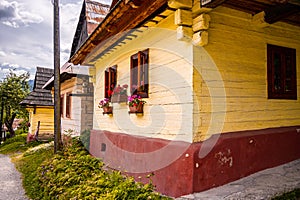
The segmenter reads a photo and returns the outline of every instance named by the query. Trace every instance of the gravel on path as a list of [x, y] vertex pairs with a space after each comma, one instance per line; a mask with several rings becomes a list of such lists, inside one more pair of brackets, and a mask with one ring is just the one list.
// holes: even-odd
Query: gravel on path
[[17, 171], [14, 165], [11, 161], [10, 157], [6, 155], [0, 154], [0, 200], [28, 200], [28, 199], [25, 194], [25, 192], [22, 186], [22, 181], [20, 173]]

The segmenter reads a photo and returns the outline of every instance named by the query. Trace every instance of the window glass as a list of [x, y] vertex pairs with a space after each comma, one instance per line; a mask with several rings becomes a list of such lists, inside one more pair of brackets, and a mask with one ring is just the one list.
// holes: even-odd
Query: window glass
[[110, 98], [115, 87], [116, 87], [117, 81], [117, 66], [112, 66], [114, 67], [108, 67], [110, 68], [106, 69], [105, 74], [105, 95], [104, 93], [105, 98]]
[[294, 49], [283, 47], [268, 44], [267, 49], [268, 58], [267, 56], [268, 74], [268, 99], [297, 99], [296, 63], [296, 50]]
[[139, 95], [144, 98], [148, 98], [149, 80], [149, 49], [143, 51], [141, 51], [131, 56], [131, 69], [130, 84], [131, 94], [135, 94]]

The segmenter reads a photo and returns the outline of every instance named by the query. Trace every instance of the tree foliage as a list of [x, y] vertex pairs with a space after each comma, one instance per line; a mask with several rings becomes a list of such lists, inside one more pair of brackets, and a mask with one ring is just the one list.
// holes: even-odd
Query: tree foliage
[[18, 104], [29, 94], [29, 85], [28, 83], [29, 73], [24, 73], [20, 75], [18, 75], [12, 70], [10, 70], [10, 71], [4, 79], [3, 81], [0, 81], [0, 99], [1, 103], [0, 105], [3, 105], [4, 113], [4, 121], [5, 125], [10, 133], [11, 137], [15, 135], [15, 133], [12, 126], [15, 118], [21, 118], [27, 121], [28, 119], [28, 114], [27, 110], [23, 107]]

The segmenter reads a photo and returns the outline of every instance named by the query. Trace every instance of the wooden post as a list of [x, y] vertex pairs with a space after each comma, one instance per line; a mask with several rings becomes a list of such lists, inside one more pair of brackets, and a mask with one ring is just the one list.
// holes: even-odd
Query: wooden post
[[252, 17], [252, 21], [254, 25], [255, 24], [257, 26], [262, 28], [265, 27], [269, 26], [271, 24], [268, 24], [265, 20], [265, 12], [263, 11], [259, 13], [258, 13]]
[[168, 6], [172, 8], [179, 9], [177, 8], [191, 9], [192, 7], [192, 0], [169, 0], [168, 2]]
[[209, 28], [210, 16], [207, 14], [202, 14], [200, 15], [194, 19], [193, 20], [193, 31], [196, 32], [200, 30], [207, 30]]
[[62, 150], [61, 130], [61, 126], [60, 105], [61, 104], [60, 99], [60, 40], [59, 9], [59, 0], [55, 0], [53, 1], [54, 9], [54, 153], [58, 153], [57, 152]]
[[188, 10], [178, 9], [175, 12], [175, 24], [180, 26], [183, 25], [187, 26], [191, 26], [193, 22], [192, 17], [192, 12]]
[[208, 32], [206, 31], [200, 31], [196, 33], [193, 36], [193, 44], [196, 46], [204, 46], [208, 44]]
[[193, 34], [192, 29], [193, 28], [182, 26], [178, 26], [177, 29], [177, 39], [181, 41], [185, 41], [190, 42]]

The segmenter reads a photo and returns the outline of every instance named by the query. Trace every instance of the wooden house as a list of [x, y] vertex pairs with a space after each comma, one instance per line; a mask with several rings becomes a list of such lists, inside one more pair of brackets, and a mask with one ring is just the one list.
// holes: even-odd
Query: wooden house
[[[93, 103], [93, 85], [89, 81], [88, 68], [83, 66], [75, 66], [71, 63], [66, 62], [60, 69], [61, 73], [60, 77], [61, 85], [61, 125], [62, 133], [66, 134], [70, 134], [73, 136], [77, 136], [86, 130], [90, 130], [92, 127], [92, 117], [94, 104]], [[71, 57], [98, 25], [105, 17], [109, 10], [109, 5], [104, 4], [94, 1], [88, 0], [84, 0], [78, 23], [73, 40], [70, 57]], [[53, 91], [54, 81], [53, 83], [53, 77], [45, 84], [44, 88]]]
[[[68, 61], [76, 65], [89, 65], [94, 87], [94, 104], [93, 125], [90, 141], [90, 151], [92, 155], [102, 158], [109, 167], [121, 170], [134, 176], [137, 180], [147, 182], [147, 175], [154, 174], [151, 178], [158, 191], [175, 197], [212, 188], [238, 179], [257, 171], [276, 166], [300, 158], [300, 99], [300, 71], [299, 67], [300, 57], [300, 23], [299, 2], [292, 0], [281, 1], [269, 0], [122, 0], [113, 2], [113, 6], [106, 17]], [[140, 94], [146, 102], [143, 113], [128, 113], [128, 104], [121, 102], [112, 103], [113, 107], [112, 113], [106, 114], [98, 106], [99, 101], [106, 97], [111, 85], [129, 85], [127, 94]]]
[[[66, 63], [61, 69], [60, 79], [61, 83], [61, 99], [60, 97], [61, 105], [61, 129], [63, 134], [69, 134], [72, 136], [79, 136], [83, 131], [92, 129], [93, 98], [93, 86], [89, 83], [88, 68], [74, 66], [70, 63]], [[43, 87], [45, 89], [52, 91], [52, 97], [54, 94], [54, 77], [51, 77]]]
[[29, 121], [30, 125], [29, 129], [29, 133], [33, 134], [37, 131], [38, 124], [40, 121], [39, 132], [39, 137], [50, 138], [48, 137], [53, 137], [54, 129], [54, 104], [53, 104], [51, 92], [42, 88], [45, 83], [52, 77], [54, 72], [53, 69], [47, 68], [37, 67], [34, 82], [33, 91], [29, 93], [29, 94], [20, 104], [26, 107], [29, 113]]

